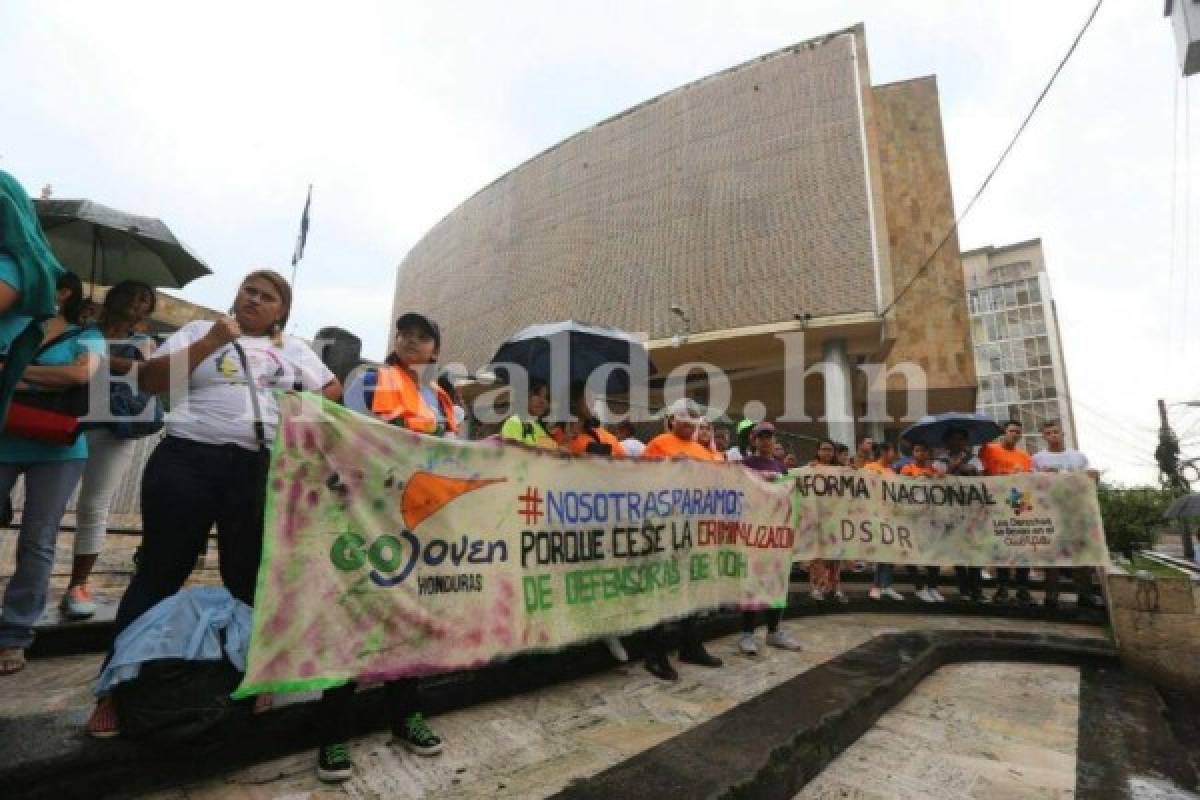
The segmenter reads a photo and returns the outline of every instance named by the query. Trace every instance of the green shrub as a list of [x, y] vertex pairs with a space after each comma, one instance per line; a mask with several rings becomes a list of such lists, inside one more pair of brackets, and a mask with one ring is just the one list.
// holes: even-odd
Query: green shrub
[[1098, 497], [1108, 545], [1111, 551], [1130, 554], [1135, 550], [1152, 547], [1157, 541], [1159, 533], [1166, 523], [1163, 516], [1172, 499], [1171, 494], [1159, 488], [1124, 488], [1101, 484], [1098, 488]]

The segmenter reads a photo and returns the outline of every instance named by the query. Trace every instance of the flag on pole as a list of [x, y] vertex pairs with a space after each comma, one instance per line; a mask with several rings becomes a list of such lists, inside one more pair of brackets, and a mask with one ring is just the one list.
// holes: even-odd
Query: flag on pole
[[302, 259], [308, 231], [309, 227], [312, 185], [310, 183], [302, 216], [299, 233], [297, 239], [291, 263], [294, 268], [301, 259]]

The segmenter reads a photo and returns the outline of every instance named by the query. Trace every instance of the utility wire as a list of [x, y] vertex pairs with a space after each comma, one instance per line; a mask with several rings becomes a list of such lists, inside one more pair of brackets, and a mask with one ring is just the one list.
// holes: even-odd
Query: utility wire
[[1187, 363], [1189, 348], [1189, 320], [1188, 311], [1190, 288], [1190, 243], [1193, 224], [1190, 214], [1191, 180], [1190, 153], [1190, 103], [1188, 85], [1185, 79], [1184, 86], [1184, 167], [1183, 196], [1184, 216], [1183, 247], [1183, 311], [1181, 322], [1183, 326], [1182, 345], [1183, 364]]
[[1172, 138], [1171, 182], [1170, 195], [1170, 246], [1168, 268], [1167, 323], [1167, 342], [1166, 351], [1167, 363], [1163, 366], [1168, 375], [1171, 371], [1171, 361], [1174, 351], [1174, 318], [1176, 257], [1178, 250], [1177, 241], [1178, 187], [1179, 89], [1180, 78], [1175, 75], [1176, 64], [1171, 60], [1171, 72], [1173, 80], [1173, 105], [1171, 134]]
[[960, 224], [970, 212], [1021, 136], [1057, 78], [1069, 60], [1103, 4], [1103, 0], [1098, 0], [1064, 56], [1052, 74], [1009, 143], [1004, 149], [996, 162], [960, 215], [955, 220], [942, 239], [929, 255], [922, 265], [886, 307], [880, 312], [880, 316], [886, 315], [903, 297], [914, 284], [927, 270], [936, 256], [956, 232]]

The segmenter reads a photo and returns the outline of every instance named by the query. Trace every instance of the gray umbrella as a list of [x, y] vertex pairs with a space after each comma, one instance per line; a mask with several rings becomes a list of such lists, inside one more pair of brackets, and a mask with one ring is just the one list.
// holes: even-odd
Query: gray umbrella
[[1189, 494], [1175, 499], [1164, 513], [1164, 518], [1171, 519], [1194, 517], [1200, 517], [1200, 494]]
[[114, 285], [124, 280], [139, 280], [154, 287], [181, 288], [194, 279], [211, 274], [211, 270], [182, 243], [161, 220], [119, 211], [88, 200], [47, 198], [35, 201], [39, 219], [54, 253], [66, 268], [95, 285]]

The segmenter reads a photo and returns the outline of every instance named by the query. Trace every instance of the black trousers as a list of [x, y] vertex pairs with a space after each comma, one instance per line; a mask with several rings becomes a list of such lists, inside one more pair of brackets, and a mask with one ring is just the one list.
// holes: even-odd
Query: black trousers
[[937, 589], [940, 575], [940, 567], [936, 566], [916, 567], [918, 566], [909, 566], [908, 569], [909, 574], [913, 581], [916, 590], [920, 591], [926, 588]]
[[968, 597], [976, 596], [982, 593], [982, 581], [981, 568], [977, 567], [972, 567], [956, 566], [955, 570], [958, 586], [959, 596]]
[[157, 445], [145, 468], [141, 492], [143, 537], [136, 560], [136, 571], [120, 603], [116, 617], [114, 637], [151, 607], [182, 588], [205, 548], [210, 529], [216, 525], [220, 575], [225, 586], [237, 599], [252, 605], [262, 547], [266, 468], [265, 455], [232, 445], [212, 445], [169, 436]]
[[[342, 686], [324, 691], [317, 709], [320, 740], [320, 747], [347, 742], [353, 736], [353, 698], [357, 684], [351, 682]], [[407, 678], [385, 683], [388, 712], [391, 716], [393, 732], [397, 732], [405, 717], [420, 710], [418, 682], [417, 678]]]
[[[647, 658], [665, 658], [673, 646], [673, 639], [666, 623], [661, 623], [650, 631], [647, 637], [646, 648]], [[678, 648], [682, 653], [696, 648], [702, 643], [696, 630], [696, 621], [700, 618], [696, 613], [677, 621], [679, 631]]]
[[1059, 586], [1060, 580], [1064, 573], [1072, 579], [1073, 587], [1077, 598], [1098, 595], [1098, 589], [1091, 580], [1096, 568], [1088, 567], [1076, 567], [1074, 568], [1052, 568], [1046, 570], [1046, 596], [1051, 597], [1057, 597], [1059, 593]]
[[768, 609], [761, 612], [753, 611], [744, 611], [742, 617], [742, 629], [744, 633], [754, 633], [760, 613], [765, 619], [768, 633], [774, 633], [778, 631], [784, 613], [784, 609]]
[[[997, 568], [996, 573], [996, 583], [998, 588], [1006, 588], [1011, 584], [1013, 576], [1014, 568]], [[1030, 567], [1015, 568], [1015, 585], [1019, 588], [1028, 590], [1029, 586]]]

